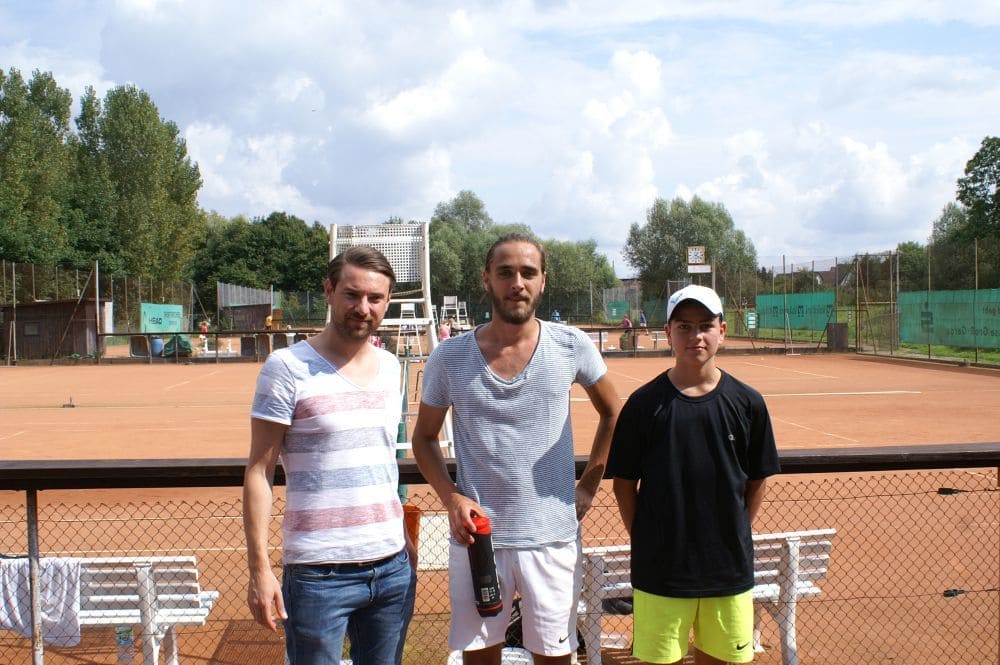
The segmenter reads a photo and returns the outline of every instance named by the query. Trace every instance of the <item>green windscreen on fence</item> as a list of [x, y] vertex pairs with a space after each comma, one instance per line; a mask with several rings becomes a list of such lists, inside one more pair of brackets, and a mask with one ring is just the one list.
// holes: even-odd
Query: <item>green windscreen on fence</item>
[[1000, 348], [1000, 289], [901, 292], [898, 299], [900, 330], [900, 339], [906, 342], [976, 348]]
[[611, 301], [606, 304], [606, 315], [610, 321], [615, 321], [620, 320], [628, 311], [629, 302], [625, 301]]
[[147, 333], [164, 332], [181, 332], [183, 328], [183, 306], [179, 304], [169, 304], [141, 303], [141, 332]]
[[787, 322], [789, 329], [823, 331], [828, 323], [836, 320], [833, 313], [835, 302], [835, 293], [830, 291], [812, 293], [757, 295], [755, 300], [758, 317], [757, 326], [763, 328], [784, 329], [786, 325], [785, 314], [787, 310]]

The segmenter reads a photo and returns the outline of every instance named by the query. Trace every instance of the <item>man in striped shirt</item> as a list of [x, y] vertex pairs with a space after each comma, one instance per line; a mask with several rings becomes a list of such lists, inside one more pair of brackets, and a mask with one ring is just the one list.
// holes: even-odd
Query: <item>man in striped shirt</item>
[[[251, 419], [251, 447], [244, 485], [244, 524], [247, 540], [249, 571], [248, 603], [256, 622], [275, 631], [275, 618], [284, 620], [287, 656], [291, 665], [340, 665], [345, 631], [351, 642], [350, 654], [355, 665], [398, 665], [414, 604], [416, 553], [408, 541], [397, 491], [396, 436], [401, 414], [400, 365], [395, 356], [369, 343], [387, 309], [395, 277], [387, 258], [372, 247], [351, 247], [331, 261], [324, 289], [332, 318], [320, 334], [268, 355], [258, 378]], [[280, 457], [287, 478], [286, 507], [283, 522], [283, 579], [280, 586], [271, 569], [268, 546], [274, 468]]]
[[[523, 642], [539, 665], [568, 665], [577, 646], [576, 607], [580, 583], [580, 519], [589, 508], [603, 473], [620, 401], [606, 376], [607, 366], [586, 334], [574, 327], [542, 321], [535, 316], [546, 282], [544, 250], [534, 238], [516, 233], [500, 237], [487, 254], [482, 283], [493, 304], [491, 321], [468, 334], [446, 340], [433, 352], [425, 368], [422, 398], [413, 435], [413, 451], [421, 471], [447, 508], [453, 541], [450, 548], [449, 585], [452, 613], [449, 648], [462, 650], [464, 665], [498, 665], [515, 592], [521, 595]], [[481, 617], [476, 611], [467, 547], [473, 541], [473, 515], [489, 517], [504, 608], [497, 616]], [[582, 385], [600, 418], [586, 469], [576, 484], [569, 390], [574, 382]], [[457, 484], [451, 481], [441, 455], [438, 437], [449, 406], [453, 411]]]

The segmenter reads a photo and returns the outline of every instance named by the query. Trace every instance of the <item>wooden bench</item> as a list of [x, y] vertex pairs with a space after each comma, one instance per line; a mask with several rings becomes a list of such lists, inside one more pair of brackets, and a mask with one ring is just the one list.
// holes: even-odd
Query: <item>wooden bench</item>
[[141, 626], [144, 664], [153, 665], [159, 663], [161, 647], [168, 665], [179, 665], [175, 625], [199, 626], [204, 624], [220, 592], [202, 590], [195, 556], [141, 556], [137, 557], [110, 557], [80, 558], [80, 628], [91, 626]]
[[[758, 653], [763, 651], [760, 639], [760, 618], [765, 610], [777, 623], [780, 639], [783, 665], [797, 665], [796, 604], [799, 598], [819, 596], [821, 591], [816, 582], [826, 578], [835, 529], [818, 529], [794, 532], [759, 534], [753, 535], [755, 560], [754, 613], [754, 648]], [[601, 624], [603, 613], [602, 605], [605, 600], [628, 598], [632, 596], [630, 549], [628, 545], [583, 548], [583, 585], [579, 612], [589, 665], [601, 665]]]

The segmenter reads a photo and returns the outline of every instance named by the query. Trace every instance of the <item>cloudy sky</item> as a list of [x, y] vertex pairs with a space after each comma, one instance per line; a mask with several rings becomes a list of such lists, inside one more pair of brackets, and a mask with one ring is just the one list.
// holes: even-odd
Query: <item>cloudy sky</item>
[[657, 1], [623, 0], [473, 2], [194, 0], [0, 0], [0, 67], [48, 71], [78, 99], [87, 84], [102, 94], [115, 85], [132, 83], [150, 93], [163, 117], [178, 123], [204, 179], [200, 205], [227, 215], [263, 216], [277, 209], [322, 223], [371, 224], [393, 216], [427, 221], [438, 203], [467, 188], [480, 196], [496, 223], [528, 223], [541, 237], [596, 241], [623, 277], [632, 273], [619, 254], [630, 223], [642, 222], [655, 197], [698, 196], [722, 203], [755, 245], [763, 265], [891, 249], [903, 241], [926, 242], [932, 222], [954, 196], [955, 182], [985, 136], [1000, 134], [1000, 4], [994, 0]]

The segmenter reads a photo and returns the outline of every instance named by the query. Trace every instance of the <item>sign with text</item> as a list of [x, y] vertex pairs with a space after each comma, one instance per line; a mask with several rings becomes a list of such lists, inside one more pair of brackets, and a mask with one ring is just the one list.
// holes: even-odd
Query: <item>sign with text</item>
[[179, 304], [167, 304], [141, 303], [141, 332], [147, 333], [166, 332], [181, 332], [183, 323], [183, 306]]
[[1000, 348], [1000, 289], [902, 292], [898, 301], [901, 341], [972, 348]]

